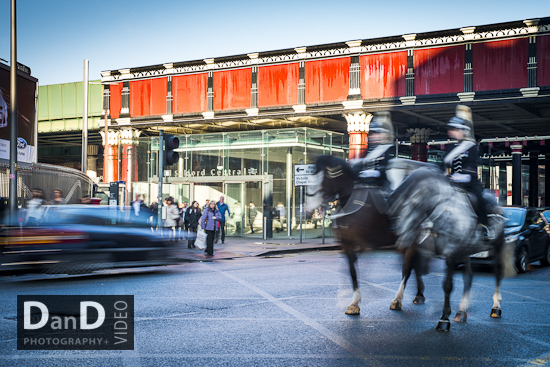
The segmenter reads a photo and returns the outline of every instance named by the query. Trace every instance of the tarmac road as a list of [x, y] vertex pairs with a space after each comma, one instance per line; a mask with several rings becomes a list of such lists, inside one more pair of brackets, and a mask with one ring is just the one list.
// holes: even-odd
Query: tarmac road
[[[360, 317], [347, 316], [343, 313], [351, 300], [351, 287], [344, 259], [338, 251], [322, 251], [188, 263], [166, 267], [112, 271], [83, 276], [20, 276], [0, 278], [0, 366], [119, 366], [442, 366], [550, 366], [550, 268], [532, 266], [528, 273], [503, 281], [503, 319], [489, 318], [495, 279], [488, 271], [476, 271], [472, 291], [472, 301], [466, 324], [452, 323], [451, 332], [436, 332], [435, 327], [442, 311], [443, 293], [441, 285], [444, 270], [442, 261], [434, 259], [431, 274], [425, 277], [427, 302], [424, 306], [411, 304], [416, 292], [414, 279], [410, 279], [401, 312], [388, 309], [400, 282], [400, 257], [392, 252], [373, 252], [360, 256], [359, 275], [363, 298]], [[21, 294], [69, 295], [74, 294], [127, 294], [135, 296], [135, 351], [18, 351], [16, 344], [16, 296]], [[457, 310], [462, 287], [461, 275], [457, 273], [452, 300], [453, 314]]]

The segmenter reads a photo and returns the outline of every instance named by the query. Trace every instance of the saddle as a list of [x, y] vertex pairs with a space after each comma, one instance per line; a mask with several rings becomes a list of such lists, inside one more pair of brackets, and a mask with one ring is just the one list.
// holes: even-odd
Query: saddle
[[338, 212], [331, 215], [331, 219], [337, 219], [357, 212], [364, 207], [368, 207], [372, 203], [380, 213], [387, 213], [388, 206], [386, 201], [384, 198], [381, 190], [370, 186], [356, 184], [356, 185], [350, 197], [344, 207]]
[[479, 217], [479, 205], [485, 205], [487, 214], [500, 214], [500, 212], [497, 201], [493, 195], [491, 195], [490, 191], [486, 189], [482, 193], [483, 203], [479, 203], [475, 194], [471, 192], [457, 186], [453, 185], [454, 189], [464, 194], [465, 194], [468, 199], [470, 204], [476, 215]]

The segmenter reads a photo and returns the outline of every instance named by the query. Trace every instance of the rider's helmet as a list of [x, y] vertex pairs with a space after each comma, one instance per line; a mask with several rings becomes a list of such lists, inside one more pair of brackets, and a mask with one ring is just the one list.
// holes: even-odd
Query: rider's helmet
[[394, 140], [394, 130], [391, 118], [390, 112], [376, 112], [374, 116], [370, 123], [369, 132], [380, 133], [385, 133], [383, 139], [377, 142], [377, 144], [392, 144]]
[[475, 141], [474, 131], [471, 108], [463, 105], [457, 105], [456, 109], [455, 116], [451, 118], [447, 126], [451, 129], [457, 129], [461, 130], [465, 132], [465, 140]]

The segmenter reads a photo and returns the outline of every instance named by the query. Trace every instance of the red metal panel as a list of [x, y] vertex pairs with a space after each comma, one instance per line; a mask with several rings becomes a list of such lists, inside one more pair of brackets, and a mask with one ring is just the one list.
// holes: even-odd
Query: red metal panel
[[121, 109], [121, 103], [122, 97], [121, 99], [122, 89], [122, 83], [118, 83], [120, 84], [114, 84], [110, 85], [110, 114], [112, 119], [116, 119], [119, 118], [120, 113]]
[[315, 61], [309, 61], [305, 63], [305, 82], [306, 86], [305, 97], [306, 104], [309, 103], [340, 101], [346, 100], [349, 92], [349, 79], [350, 57]]
[[406, 93], [406, 69], [407, 55], [406, 51], [360, 56], [360, 62], [362, 79], [361, 84], [361, 93], [364, 99], [369, 99], [393, 97], [404, 96]]
[[168, 78], [164, 77], [165, 78], [157, 78], [151, 80], [151, 104], [150, 115], [162, 115], [166, 114], [166, 106], [167, 88]]
[[208, 77], [207, 73], [178, 76], [173, 77], [172, 81], [173, 91], [173, 114], [181, 113], [204, 112], [207, 110], [207, 101], [206, 97], [207, 93], [207, 89]]
[[414, 55], [415, 81], [415, 95], [437, 94], [448, 93], [456, 93], [464, 91], [464, 61], [465, 51], [464, 46], [435, 48], [415, 50]]
[[473, 83], [474, 91], [493, 90], [517, 88], [527, 87], [528, 38], [478, 43], [473, 44]]
[[296, 105], [298, 101], [299, 63], [290, 64], [267, 66], [258, 68], [258, 107], [291, 105]]
[[537, 38], [537, 67], [538, 65], [537, 74], [537, 86], [550, 86], [550, 36], [543, 36]]
[[151, 80], [140, 80], [138, 81], [130, 81], [129, 85], [130, 89], [130, 104], [129, 108], [131, 117], [144, 116], [149, 115], [151, 102]]
[[214, 94], [213, 109], [218, 110], [247, 109], [251, 107], [251, 98], [252, 70], [250, 67], [245, 69], [240, 69], [216, 72], [213, 73], [213, 90]]

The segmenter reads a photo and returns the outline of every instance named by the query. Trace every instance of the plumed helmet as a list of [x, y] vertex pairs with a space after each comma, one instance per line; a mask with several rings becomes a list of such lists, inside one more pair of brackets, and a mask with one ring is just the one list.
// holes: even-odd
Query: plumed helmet
[[469, 107], [462, 105], [457, 105], [456, 109], [455, 116], [451, 118], [447, 126], [452, 129], [456, 129], [463, 130], [466, 134], [466, 140], [475, 140], [474, 134], [474, 130], [471, 110]]
[[394, 139], [394, 130], [391, 118], [391, 112], [376, 112], [374, 116], [370, 123], [369, 132], [386, 133], [387, 135], [386, 139], [379, 143], [384, 144], [389, 144], [393, 143]]

